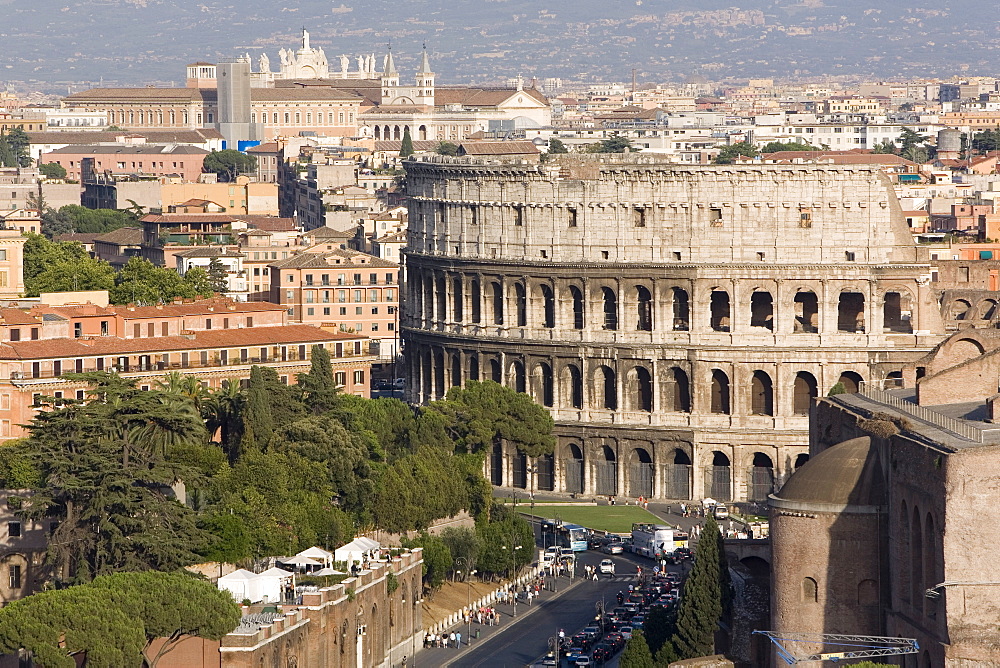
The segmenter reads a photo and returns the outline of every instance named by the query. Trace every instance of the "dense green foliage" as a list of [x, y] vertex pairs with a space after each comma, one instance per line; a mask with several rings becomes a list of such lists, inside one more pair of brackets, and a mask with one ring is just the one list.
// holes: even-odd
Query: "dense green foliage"
[[794, 141], [787, 142], [773, 141], [766, 144], [760, 149], [760, 153], [765, 154], [783, 151], [812, 151], [817, 150], [817, 148], [805, 143]]
[[[534, 554], [531, 525], [505, 508], [492, 506], [491, 488], [482, 475], [484, 456], [480, 448], [471, 447], [465, 415], [488, 415], [475, 438], [510, 438], [525, 448], [551, 443], [551, 423], [532, 415], [530, 400], [492, 382], [476, 385], [418, 411], [395, 399], [367, 399], [339, 394], [333, 384], [328, 353], [318, 345], [312, 350], [313, 367], [293, 387], [281, 383], [274, 369], [253, 366], [246, 389], [234, 379], [209, 392], [192, 377], [170, 372], [153, 390], [138, 390], [131, 381], [104, 372], [74, 375], [94, 386], [86, 402], [59, 399], [60, 410], [40, 411], [30, 426], [30, 435], [14, 447], [0, 447], [0, 485], [36, 489], [24, 515], [57, 523], [47, 561], [56, 583], [80, 583], [121, 570], [170, 570], [202, 560], [244, 561], [265, 556], [291, 554], [313, 545], [334, 546], [349, 541], [358, 528], [374, 526], [396, 532], [425, 530], [435, 520], [466, 509], [477, 518], [476, 529], [448, 530], [439, 538], [418, 538], [434, 555], [427, 563], [429, 585], [442, 580], [452, 569], [452, 554], [484, 572], [504, 573], [530, 562]], [[175, 501], [171, 488], [183, 480], [188, 503]], [[521, 423], [517, 430], [500, 419], [506, 410]], [[533, 436], [525, 432], [525, 423], [544, 431]]]
[[24, 278], [27, 297], [37, 296], [42, 292], [77, 290], [105, 290], [111, 288], [114, 280], [114, 270], [105, 262], [91, 258], [81, 244], [73, 242], [53, 242], [38, 234], [28, 233], [24, 248]]
[[76, 205], [65, 205], [55, 210], [43, 203], [41, 207], [42, 211], [42, 232], [47, 238], [51, 239], [58, 235], [70, 233], [86, 233], [101, 234], [113, 231], [123, 227], [137, 226], [139, 222], [135, 212], [131, 210], [101, 209], [91, 209]]
[[569, 151], [564, 142], [557, 138], [550, 138], [548, 144], [548, 154], [567, 154]]
[[615, 136], [587, 146], [586, 152], [593, 153], [626, 153], [632, 148], [631, 140], [625, 137], [619, 136]]
[[5, 132], [0, 129], [0, 167], [28, 167], [31, 163], [28, 150], [30, 141], [27, 134], [22, 128], [11, 128]]
[[697, 544], [695, 562], [685, 584], [677, 619], [677, 630], [671, 641], [678, 656], [683, 659], [711, 655], [714, 650], [714, 636], [728, 599], [728, 567], [722, 547], [721, 535], [714, 519], [709, 517], [705, 523]]
[[192, 268], [182, 277], [175, 270], [154, 265], [148, 260], [138, 257], [132, 257], [114, 277], [113, 284], [110, 288], [110, 299], [112, 304], [125, 304], [150, 305], [169, 302], [178, 297], [182, 298], [211, 297], [214, 291], [205, 271], [199, 268]]
[[67, 175], [67, 170], [58, 163], [47, 163], [39, 165], [38, 170], [45, 177], [49, 179], [55, 179], [53, 180], [64, 179]]
[[457, 156], [458, 154], [459, 146], [451, 142], [442, 141], [435, 147], [435, 152], [441, 155], [448, 156]]
[[[89, 584], [37, 594], [0, 609], [0, 653], [10, 653], [22, 648], [29, 650], [36, 661], [47, 666], [75, 666], [74, 655], [86, 653], [86, 666], [156, 666], [161, 657], [176, 647], [179, 642], [193, 636], [217, 640], [238, 625], [241, 614], [228, 592], [222, 592], [208, 582], [183, 573], [142, 572], [124, 572], [97, 578]], [[156, 653], [152, 652], [151, 645], [158, 637], [167, 640]]]
[[620, 668], [655, 668], [653, 656], [641, 630], [635, 629], [632, 633], [631, 638], [627, 641], [619, 662]]
[[216, 173], [220, 181], [227, 182], [234, 182], [237, 176], [254, 172], [257, 167], [257, 160], [254, 156], [232, 149], [227, 149], [220, 151], [213, 151], [205, 157], [203, 164], [203, 173]]
[[410, 132], [408, 124], [404, 129], [399, 156], [404, 159], [414, 154], [414, 150], [412, 138]]
[[733, 164], [738, 156], [751, 157], [756, 157], [761, 153], [756, 147], [749, 143], [744, 141], [723, 147], [715, 159], [713, 164]]

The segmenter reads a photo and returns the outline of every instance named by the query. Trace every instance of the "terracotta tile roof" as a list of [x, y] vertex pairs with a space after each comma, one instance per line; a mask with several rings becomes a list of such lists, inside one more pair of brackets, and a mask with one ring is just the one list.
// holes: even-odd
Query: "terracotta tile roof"
[[143, 240], [143, 231], [141, 228], [129, 227], [125, 227], [100, 235], [95, 238], [95, 242], [104, 243], [110, 243], [120, 245], [140, 245]]
[[203, 248], [196, 248], [189, 250], [176, 253], [173, 255], [187, 258], [208, 257], [212, 258], [219, 257], [244, 257], [244, 253], [225, 248], [215, 247], [205, 247]]
[[236, 314], [269, 311], [284, 311], [285, 307], [280, 305], [266, 302], [237, 302], [223, 298], [216, 298], [178, 304], [166, 304], [158, 306], [137, 306], [133, 307], [121, 306], [114, 307], [117, 314], [126, 320], [171, 317], [191, 316], [224, 313], [231, 313]]
[[[396, 152], [400, 151], [402, 143], [400, 140], [381, 140], [374, 142], [374, 151], [391, 152]], [[433, 140], [413, 140], [413, 146], [415, 151], [419, 152], [434, 151], [440, 142]]]
[[272, 261], [270, 266], [280, 269], [293, 268], [328, 268], [336, 266], [359, 268], [367, 267], [378, 268], [398, 268], [399, 264], [381, 258], [349, 249], [334, 249], [329, 251], [317, 252], [303, 252], [284, 260]]
[[210, 140], [220, 140], [224, 137], [215, 129], [198, 129], [193, 130], [117, 131], [112, 132], [102, 131], [54, 131], [32, 132], [27, 133], [31, 144], [90, 144], [108, 142], [115, 142], [117, 137], [129, 135], [145, 137], [149, 143], [175, 143], [202, 144]]
[[246, 215], [239, 217], [239, 220], [246, 222], [249, 227], [270, 232], [279, 232], [283, 231], [287, 232], [296, 231], [298, 228], [294, 218], [289, 218], [261, 215]]
[[78, 305], [54, 306], [33, 306], [30, 313], [36, 313], [41, 315], [48, 314], [53, 314], [62, 316], [66, 318], [74, 318], [95, 316], [100, 317], [112, 317], [116, 315], [116, 307], [103, 307], [92, 304], [76, 304]]
[[316, 343], [341, 340], [355, 340], [367, 338], [362, 335], [339, 332], [331, 332], [309, 325], [288, 325], [280, 327], [257, 327], [201, 331], [191, 335], [130, 339], [115, 337], [71, 338], [13, 342], [0, 344], [0, 359], [17, 360], [28, 360], [119, 355], [223, 348]]
[[326, 226], [322, 226], [305, 232], [303, 236], [307, 236], [319, 239], [348, 238], [354, 236], [354, 231], [342, 231]]
[[101, 233], [67, 233], [65, 234], [55, 235], [54, 240], [58, 242], [77, 242], [83, 244], [93, 244], [96, 238], [101, 236]]
[[525, 154], [536, 155], [540, 153], [539, 149], [530, 141], [501, 141], [497, 142], [463, 142], [460, 146], [460, 152], [470, 156], [485, 155], [523, 155]]
[[258, 145], [247, 149], [247, 153], [262, 153], [266, 152], [271, 153], [275, 153], [279, 151], [278, 146], [276, 142], [266, 142]]
[[238, 219], [228, 214], [206, 213], [173, 213], [171, 214], [148, 214], [139, 219], [144, 222], [163, 224], [190, 222], [223, 223], [231, 223]]
[[13, 325], [38, 325], [41, 319], [34, 317], [27, 312], [21, 309], [8, 307], [0, 307], [0, 324]]
[[297, 101], [343, 101], [350, 102], [359, 101], [361, 97], [353, 92], [329, 87], [297, 87], [293, 88], [250, 88], [251, 102], [261, 101], [266, 102]]
[[166, 144], [129, 144], [115, 143], [108, 144], [70, 145], [49, 151], [45, 155], [72, 154], [78, 154], [82, 153], [93, 154], [155, 155], [209, 155], [207, 150], [197, 147], [188, 145]]
[[133, 100], [151, 101], [158, 100], [174, 102], [217, 101], [217, 90], [213, 89], [183, 88], [176, 87], [166, 88], [144, 87], [142, 88], [97, 88], [72, 94], [62, 99], [66, 106], [74, 107], [88, 103], [103, 102], [125, 102]]

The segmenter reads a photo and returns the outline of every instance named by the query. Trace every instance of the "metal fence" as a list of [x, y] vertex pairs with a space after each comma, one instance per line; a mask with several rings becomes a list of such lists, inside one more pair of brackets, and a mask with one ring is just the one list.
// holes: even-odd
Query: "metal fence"
[[983, 430], [966, 422], [943, 415], [927, 408], [905, 400], [890, 393], [873, 387], [868, 384], [863, 384], [858, 393], [865, 397], [899, 410], [921, 421], [943, 429], [958, 436], [975, 442], [982, 443], [984, 439]]

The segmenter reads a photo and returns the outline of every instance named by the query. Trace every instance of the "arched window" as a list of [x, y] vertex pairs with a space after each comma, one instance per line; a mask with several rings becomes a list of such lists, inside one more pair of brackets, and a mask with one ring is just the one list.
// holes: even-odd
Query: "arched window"
[[911, 307], [909, 295], [905, 293], [895, 292], [887, 292], [884, 297], [883, 310], [883, 332], [912, 333], [911, 312]]
[[600, 448], [601, 455], [594, 464], [595, 471], [597, 478], [596, 483], [596, 490], [599, 495], [614, 495], [618, 494], [617, 480], [617, 459], [614, 451], [609, 446], [605, 445]]
[[455, 322], [462, 322], [464, 317], [463, 308], [463, 286], [462, 277], [456, 276], [453, 280], [453, 288], [452, 292], [453, 302], [453, 314]]
[[572, 408], [579, 409], [583, 409], [583, 391], [582, 376], [580, 370], [577, 366], [571, 364], [564, 367], [562, 383], [563, 383], [561, 394], [565, 401], [568, 399], [569, 404]]
[[492, 298], [493, 320], [494, 324], [502, 325], [504, 321], [504, 308], [503, 289], [500, 282], [494, 282], [491, 284], [492, 292]]
[[969, 318], [969, 312], [971, 309], [971, 304], [969, 301], [962, 299], [956, 299], [951, 304], [949, 311], [952, 320], [965, 320]]
[[997, 313], [998, 302], [993, 299], [987, 299], [982, 301], [979, 306], [979, 319], [987, 321], [992, 321]]
[[436, 298], [436, 303], [437, 315], [436, 320], [442, 324], [448, 322], [447, 309], [447, 297], [446, 282], [444, 276], [440, 276], [435, 280]]
[[764, 501], [773, 490], [774, 482], [773, 464], [771, 458], [764, 453], [758, 452], [754, 454], [751, 469], [751, 478], [749, 488], [750, 501]]
[[716, 289], [711, 292], [710, 301], [710, 311], [711, 317], [710, 322], [712, 331], [726, 332], [730, 331], [730, 302], [728, 293], [723, 290]]
[[637, 498], [641, 496], [648, 497], [653, 494], [654, 478], [654, 465], [650, 453], [644, 448], [636, 448], [632, 454], [632, 459], [630, 463], [628, 492], [630, 496]]
[[731, 497], [731, 469], [729, 457], [724, 453], [720, 451], [712, 451], [712, 462], [710, 467], [706, 473], [707, 477], [705, 489], [705, 495], [720, 501], [728, 501]]
[[838, 308], [838, 331], [856, 333], [865, 333], [865, 328], [864, 315], [865, 299], [863, 294], [855, 292], [842, 292], [839, 297]]
[[445, 368], [444, 355], [442, 351], [435, 352], [433, 363], [434, 384], [433, 393], [434, 398], [440, 398], [444, 396], [445, 392]]
[[667, 379], [668, 384], [667, 391], [668, 410], [675, 412], [690, 412], [690, 391], [688, 377], [686, 373], [682, 368], [674, 367], [668, 370]]
[[728, 377], [726, 373], [719, 369], [712, 369], [712, 375], [711, 398], [711, 413], [722, 414], [730, 414], [730, 385]]
[[665, 473], [666, 497], [673, 499], [691, 499], [691, 460], [687, 453], [681, 448], [675, 448], [671, 463], [667, 465]]
[[671, 289], [672, 303], [672, 315], [673, 319], [672, 328], [675, 331], [688, 331], [689, 327], [689, 303], [688, 294], [685, 290], [675, 287]]
[[584, 489], [584, 470], [583, 451], [579, 445], [571, 443], [568, 448], [569, 452], [569, 458], [563, 461], [566, 491], [572, 493], [582, 493]]
[[517, 392], [522, 393], [526, 392], [526, 377], [523, 363], [519, 361], [514, 361], [510, 367], [510, 372], [509, 385]]
[[802, 583], [802, 602], [809, 603], [814, 603], [818, 602], [818, 590], [817, 581], [810, 577], [805, 577]]
[[553, 377], [551, 365], [541, 362], [535, 366], [534, 372], [536, 392], [536, 398], [543, 406], [552, 407], [554, 402], [553, 389]]
[[859, 390], [863, 381], [862, 377], [855, 372], [848, 371], [841, 374], [838, 381], [843, 386], [846, 393], [857, 393]]
[[608, 330], [618, 330], [617, 298], [614, 291], [608, 287], [603, 287], [601, 291], [602, 293], [604, 321], [603, 329]]
[[469, 379], [472, 380], [479, 381], [480, 379], [479, 360], [478, 355], [471, 355], [469, 361]]
[[571, 286], [570, 291], [573, 313], [573, 329], [579, 330], [584, 328], [584, 301], [582, 292], [577, 286]]
[[770, 293], [765, 291], [756, 291], [752, 293], [750, 305], [751, 312], [750, 327], [759, 327], [769, 330], [773, 330], [773, 299]]
[[637, 320], [636, 329], [639, 331], [652, 331], [653, 327], [653, 309], [652, 298], [649, 290], [643, 286], [636, 286], [636, 296]]
[[801, 291], [796, 294], [794, 299], [795, 315], [794, 331], [804, 333], [816, 333], [818, 330], [818, 300], [816, 295], [810, 291]]
[[595, 391], [594, 404], [595, 408], [607, 410], [617, 410], [618, 405], [616, 375], [614, 370], [607, 366], [601, 365], [596, 371], [594, 381], [594, 387]]
[[460, 387], [462, 384], [462, 370], [461, 359], [458, 353], [452, 354], [451, 363], [452, 368], [451, 373], [451, 383], [452, 387]]
[[491, 359], [490, 364], [491, 380], [498, 383], [502, 382], [502, 371], [500, 362], [496, 359]]
[[629, 383], [633, 399], [632, 409], [638, 411], [651, 412], [653, 404], [653, 388], [652, 379], [649, 371], [643, 367], [635, 367], [630, 374]]
[[759, 370], [753, 373], [751, 381], [751, 413], [757, 415], [764, 415], [771, 416], [774, 414], [773, 409], [773, 390], [771, 378], [766, 372]]
[[544, 284], [540, 286], [543, 315], [543, 327], [548, 328], [555, 328], [555, 302], [553, 289], [548, 285]]
[[478, 279], [473, 279], [471, 282], [470, 298], [471, 302], [471, 312], [472, 322], [477, 324], [481, 322], [481, 294], [480, 283]]
[[802, 466], [809, 460], [809, 453], [801, 453], [796, 456], [794, 463], [794, 470], [798, 470]]
[[808, 415], [810, 409], [813, 401], [817, 395], [817, 382], [815, 378], [811, 373], [805, 371], [797, 373], [794, 381], [793, 396], [793, 412], [797, 415]]
[[520, 283], [515, 283], [514, 288], [514, 294], [516, 318], [516, 326], [524, 328], [527, 324], [527, 306], [526, 293], [524, 285]]

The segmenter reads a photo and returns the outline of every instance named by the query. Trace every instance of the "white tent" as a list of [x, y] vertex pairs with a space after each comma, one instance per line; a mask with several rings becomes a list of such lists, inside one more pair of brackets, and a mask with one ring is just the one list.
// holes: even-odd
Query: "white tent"
[[282, 600], [282, 589], [285, 582], [293, 577], [292, 573], [276, 567], [267, 570], [257, 575], [258, 592], [261, 597], [260, 600], [266, 602], [278, 602]]
[[327, 567], [331, 567], [334, 554], [321, 548], [315, 546], [304, 550], [294, 556], [311, 558], [321, 562]]
[[229, 591], [236, 601], [242, 601], [248, 598], [252, 603], [261, 600], [258, 575], [244, 569], [239, 569], [229, 574], [221, 577], [217, 581], [217, 589]]
[[362, 560], [363, 555], [379, 547], [379, 543], [363, 537], [360, 537], [347, 544], [336, 549], [334, 554], [337, 561], [341, 561], [349, 563]]
[[321, 562], [309, 557], [298, 555], [286, 558], [280, 558], [276, 560], [280, 563], [301, 566], [322, 566]]

